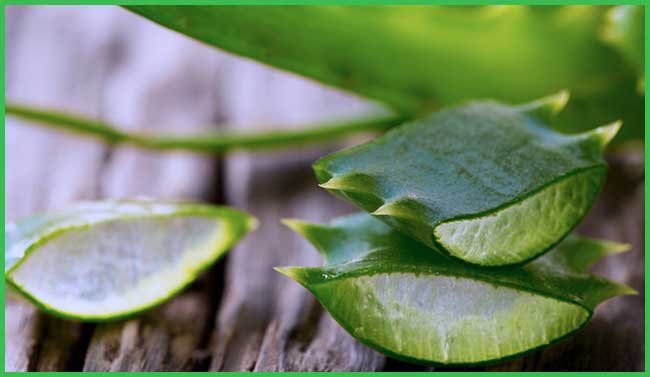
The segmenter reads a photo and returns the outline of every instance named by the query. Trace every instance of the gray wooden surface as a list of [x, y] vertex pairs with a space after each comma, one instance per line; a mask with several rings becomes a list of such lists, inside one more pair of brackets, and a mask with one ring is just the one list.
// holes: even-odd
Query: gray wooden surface
[[[108, 147], [93, 141], [6, 120], [6, 218], [11, 221], [41, 210], [60, 207], [77, 200], [145, 196], [226, 203], [249, 211], [259, 218], [262, 225], [185, 292], [163, 306], [138, 317], [115, 323], [93, 325], [56, 319], [40, 313], [28, 305], [10, 300], [6, 303], [6, 369], [14, 371], [39, 370], [137, 371], [192, 370], [432, 370], [390, 359], [357, 343], [343, 331], [305, 290], [272, 270], [272, 266], [320, 263], [311, 246], [280, 223], [280, 218], [295, 217], [321, 222], [354, 209], [316, 187], [310, 165], [316, 158], [342, 145], [331, 145], [272, 153], [235, 153], [221, 159], [177, 153], [161, 154], [120, 147]], [[369, 105], [356, 98], [330, 90], [288, 74], [216, 51], [152, 24], [117, 7], [7, 7], [6, 94], [12, 100], [75, 111], [129, 127], [194, 133], [222, 123], [238, 129], [260, 128], [262, 124], [298, 124], [361, 111]], [[609, 181], [598, 204], [581, 227], [582, 233], [632, 243], [633, 251], [597, 265], [600, 274], [634, 286], [641, 295], [610, 300], [599, 308], [592, 323], [578, 335], [544, 351], [482, 370], [642, 370], [644, 349], [643, 232], [643, 163], [641, 154], [612, 155]]]

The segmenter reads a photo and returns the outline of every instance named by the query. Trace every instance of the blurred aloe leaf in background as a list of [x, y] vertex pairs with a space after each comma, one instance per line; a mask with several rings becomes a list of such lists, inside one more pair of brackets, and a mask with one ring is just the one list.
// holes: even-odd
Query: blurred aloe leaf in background
[[573, 101], [554, 126], [564, 131], [581, 131], [593, 124], [605, 124], [621, 118], [626, 125], [616, 140], [643, 139], [643, 98], [637, 91], [637, 74], [624, 60], [620, 53], [601, 38], [611, 6], [486, 6], [482, 7], [418, 6], [311, 7], [307, 6], [128, 6], [127, 8], [158, 23], [214, 46], [386, 103], [400, 113], [416, 115], [467, 99], [491, 98], [511, 103], [521, 103], [567, 88], [572, 92]]
[[142, 148], [162, 151], [177, 150], [188, 150], [198, 153], [221, 154], [236, 149], [259, 150], [295, 146], [318, 142], [359, 132], [379, 131], [391, 128], [401, 124], [406, 118], [378, 111], [375, 114], [330, 122], [325, 124], [313, 124], [297, 130], [293, 130], [280, 127], [272, 127], [270, 131], [252, 133], [216, 132], [188, 136], [158, 133], [140, 133], [126, 131], [121, 127], [79, 115], [67, 113], [57, 110], [7, 103], [4, 108], [7, 114], [25, 120], [71, 132], [100, 139], [107, 143], [116, 144], [120, 143], [133, 145]]
[[639, 84], [640, 92], [644, 93], [644, 79], [645, 75], [644, 71], [645, 67], [644, 62], [644, 7], [640, 6], [625, 5], [612, 8], [609, 12], [602, 36], [605, 41], [611, 44], [620, 51], [628, 62], [640, 74]]

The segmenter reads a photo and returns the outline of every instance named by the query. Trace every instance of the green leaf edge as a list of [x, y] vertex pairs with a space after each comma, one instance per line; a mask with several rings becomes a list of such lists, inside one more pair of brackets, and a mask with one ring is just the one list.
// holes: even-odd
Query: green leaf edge
[[[475, 277], [470, 277], [462, 275], [446, 275], [440, 272], [437, 276], [445, 276], [457, 278], [460, 277], [485, 283], [497, 286], [504, 286], [518, 291], [522, 291], [571, 304], [579, 306], [592, 313], [594, 310], [587, 306], [571, 300], [534, 289], [526, 289], [514, 284], [504, 283], [500, 281], [494, 281], [490, 279], [479, 279]], [[274, 267], [275, 270], [293, 279], [308, 289], [304, 284], [307, 284], [306, 277], [307, 271], [315, 270], [329, 266], [313, 267], [287, 266], [289, 267]], [[611, 298], [621, 295], [635, 295], [639, 293], [636, 290], [624, 284], [608, 280], [594, 275], [589, 275], [596, 280], [605, 280], [617, 288], [617, 292], [601, 302]], [[343, 278], [348, 278], [360, 276], [366, 276], [361, 271], [347, 272], [328, 279], [331, 281]], [[602, 255], [618, 254], [627, 250], [627, 248], [622, 251], [618, 250], [614, 253], [606, 253]], [[476, 266], [480, 269], [491, 270], [491, 267]], [[342, 263], [340, 265], [355, 263], [354, 261]], [[385, 271], [375, 271], [373, 274], [387, 272]], [[517, 267], [519, 266], [504, 266], [508, 268]]]
[[[491, 365], [517, 358], [522, 356], [545, 348], [562, 341], [578, 332], [588, 325], [593, 316], [594, 310], [591, 310], [582, 305], [571, 302], [546, 295], [541, 296], [563, 302], [578, 306], [587, 312], [588, 316], [580, 326], [564, 335], [549, 342], [538, 346], [534, 348], [500, 358], [498, 358], [471, 363], [443, 363], [422, 359], [413, 358], [398, 354], [366, 339], [354, 338], [358, 341], [369, 347], [379, 351], [393, 358], [404, 361], [422, 365], [444, 367], [467, 367]], [[315, 299], [321, 304], [338, 324], [346, 330], [349, 334], [353, 333], [354, 327], [350, 325], [329, 310], [316, 296], [313, 292], [300, 278], [299, 274], [296, 274], [296, 269], [301, 269], [304, 267], [275, 267], [273, 269], [297, 282], [310, 292]], [[629, 287], [617, 283], [623, 291], [617, 295], [638, 295], [637, 291]], [[513, 286], [508, 288], [517, 290]], [[530, 292], [528, 293], [540, 294], [536, 292]]]
[[[497, 358], [473, 363], [443, 363], [410, 357], [398, 354], [372, 342], [365, 339], [353, 338], [365, 345], [395, 359], [424, 366], [445, 367], [449, 368], [458, 367], [470, 367], [487, 366], [496, 364], [517, 358], [522, 356], [545, 348], [562, 341], [578, 332], [588, 325], [593, 315], [592, 311], [587, 310], [588, 316], [582, 324], [574, 330], [560, 337], [555, 339], [550, 342], [528, 350], [515, 354], [506, 356], [501, 358]], [[327, 311], [331, 317], [350, 334], [354, 329], [345, 322], [328, 310]], [[312, 291], [293, 277], [285, 268], [280, 267], [276, 267], [275, 270], [288, 277], [298, 282], [310, 292], [315, 297]], [[319, 304], [324, 305], [319, 299]]]
[[[487, 284], [506, 287], [518, 291], [522, 291], [558, 301], [575, 305], [585, 310], [588, 315], [582, 324], [575, 329], [549, 342], [521, 352], [503, 357], [471, 363], [442, 363], [400, 355], [366, 339], [354, 338], [365, 345], [396, 359], [417, 364], [442, 367], [467, 367], [491, 365], [520, 357], [558, 343], [580, 331], [589, 324], [595, 310], [579, 303], [535, 290], [529, 290], [513, 285], [473, 278], [463, 277]], [[585, 272], [601, 259], [607, 256], [620, 254], [626, 252], [630, 249], [630, 245], [613, 241], [587, 238], [588, 237], [576, 236], [576, 240], [598, 242], [605, 246], [591, 255], [579, 266], [575, 265], [576, 259], [567, 260], [568, 263], [578, 271]], [[315, 299], [322, 305], [337, 323], [349, 333], [353, 333], [354, 328], [330, 311], [328, 307], [320, 301], [307, 284], [304, 274], [305, 270], [319, 269], [321, 267], [309, 267], [290, 266], [286, 267], [274, 267], [274, 270], [297, 282], [310, 292]], [[289, 218], [281, 220], [285, 225], [308, 240], [316, 249], [327, 263], [328, 256], [308, 230], [313, 229], [327, 229], [332, 225], [327, 225]], [[601, 303], [617, 296], [639, 294], [636, 290], [624, 284], [607, 280], [611, 284], [617, 288], [617, 292], [609, 297], [601, 301]], [[329, 280], [335, 280], [343, 277], [347, 278], [357, 276], [353, 273], [347, 273], [335, 277]], [[590, 275], [593, 279], [605, 280], [599, 276]], [[354, 260], [342, 263], [336, 263], [339, 265], [343, 264], [354, 263]], [[482, 266], [478, 267], [488, 270], [491, 268]], [[367, 254], [373, 251], [368, 249]], [[448, 276], [441, 273], [439, 276]], [[459, 277], [455, 275], [451, 277]]]
[[98, 224], [115, 221], [115, 218], [96, 222], [89, 224], [65, 226], [53, 230], [46, 235], [41, 237], [25, 249], [23, 256], [10, 269], [5, 272], [5, 280], [8, 288], [12, 289], [44, 312], [66, 319], [88, 322], [108, 322], [128, 318], [142, 313], [167, 301], [188, 287], [202, 273], [222, 258], [244, 236], [257, 228], [258, 222], [256, 218], [242, 211], [223, 206], [211, 206], [202, 204], [177, 202], [176, 204], [183, 205], [182, 209], [171, 214], [148, 216], [137, 215], [120, 217], [119, 219], [155, 218], [157, 219], [197, 215], [225, 220], [230, 228], [235, 228], [235, 232], [225, 244], [223, 249], [216, 252], [211, 261], [191, 271], [187, 272], [186, 277], [175, 289], [170, 291], [168, 295], [163, 296], [150, 304], [132, 309], [116, 315], [102, 316], [86, 316], [60, 311], [43, 302], [12, 280], [11, 275], [36, 248], [59, 235], [72, 230], [83, 229]]
[[[621, 254], [630, 250], [629, 244], [606, 240], [594, 239], [576, 235], [574, 240], [596, 242], [608, 247], [601, 248], [597, 253], [592, 253], [590, 257], [584, 261], [575, 258], [571, 258], [566, 262], [578, 272], [589, 274], [593, 278], [599, 280], [605, 280], [618, 288], [617, 294], [611, 297], [630, 294], [633, 295], [639, 294], [636, 290], [624, 284], [602, 278], [588, 273], [588, 269], [603, 258], [608, 256]], [[313, 223], [304, 221], [297, 219], [283, 219], [283, 223], [291, 229], [302, 236], [311, 243], [313, 238], [308, 232], [309, 228], [329, 229], [328, 225]], [[305, 281], [303, 271], [317, 269], [328, 266], [350, 264], [355, 262], [356, 259], [340, 263], [316, 267], [302, 267], [298, 266], [280, 267], [275, 267], [276, 271], [280, 272], [298, 282], [302, 285]], [[462, 276], [462, 277], [498, 286], [505, 286], [520, 291], [524, 291], [561, 301], [581, 306], [589, 311], [593, 311], [589, 307], [562, 297], [550, 295], [544, 292], [536, 290], [528, 290], [518, 286], [506, 284], [500, 281], [496, 282], [488, 279], [484, 280], [473, 277]], [[497, 271], [504, 268], [508, 269], [521, 267], [524, 265], [512, 265], [497, 267], [488, 267], [469, 264], [461, 261], [461, 263], [471, 266], [476, 269], [481, 269], [487, 271]], [[329, 279], [329, 281], [343, 277], [348, 278], [362, 275], [357, 273], [345, 273]], [[312, 243], [322, 257], [327, 261], [327, 253], [320, 249], [318, 243]], [[366, 254], [378, 249], [382, 248], [376, 248], [371, 250], [367, 250]], [[576, 263], [585, 262], [578, 266]], [[451, 277], [457, 277], [460, 275], [454, 275]], [[447, 276], [441, 273], [440, 276]]]
[[92, 137], [109, 144], [124, 144], [157, 151], [186, 151], [219, 155], [234, 150], [265, 150], [290, 147], [331, 140], [362, 132], [373, 131], [382, 131], [399, 125], [410, 118], [406, 116], [393, 114], [370, 114], [365, 116], [333, 122], [316, 124], [299, 129], [277, 129], [270, 131], [242, 133], [228, 132], [218, 132], [185, 136], [130, 132], [97, 120], [53, 110], [8, 102], [5, 106], [6, 114], [45, 126], [71, 132], [80, 135]]
[[[391, 211], [391, 206], [399, 205], [400, 199], [396, 199], [390, 202], [385, 202], [373, 193], [345, 184], [346, 178], [359, 174], [355, 173], [344, 175], [332, 176], [328, 170], [322, 166], [334, 155], [338, 157], [349, 156], [373, 141], [348, 148], [320, 158], [312, 165], [319, 187], [324, 188], [336, 196], [346, 196], [339, 193], [348, 191], [372, 196], [382, 204], [369, 213], [374, 216], [380, 216], [387, 215], [409, 219], [429, 226], [430, 224], [422, 222], [418, 216], [404, 216], [404, 213], [395, 213]], [[466, 263], [474, 264], [454, 255], [440, 244], [435, 234], [435, 229], [445, 223], [467, 219], [476, 219], [494, 214], [509, 207], [519, 204], [553, 185], [582, 173], [594, 170], [601, 170], [601, 187], [593, 194], [596, 199], [600, 192], [608, 170], [607, 165], [604, 161], [600, 163], [567, 172], [511, 201], [481, 212], [470, 214], [460, 215], [446, 220], [432, 226], [431, 241], [438, 252]], [[570, 97], [570, 92], [566, 89], [545, 97], [513, 107], [523, 113], [540, 121], [550, 122], [561, 112], [568, 102]], [[621, 119], [613, 122], [572, 136], [590, 139], [597, 143], [603, 153], [623, 125]], [[594, 199], [581, 218], [580, 216], [557, 241], [544, 249], [524, 260], [511, 263], [496, 265], [487, 265], [475, 264], [486, 268], [524, 265], [541, 256], [555, 247], [573, 231], [588, 213], [595, 203]], [[453, 109], [464, 104], [444, 108]], [[418, 122], [417, 118], [408, 123]]]

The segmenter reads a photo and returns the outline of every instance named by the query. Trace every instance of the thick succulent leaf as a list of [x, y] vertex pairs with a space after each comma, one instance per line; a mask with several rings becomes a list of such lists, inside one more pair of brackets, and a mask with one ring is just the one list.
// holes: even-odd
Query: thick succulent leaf
[[639, 73], [642, 77], [639, 81], [641, 92], [643, 94], [644, 76], [645, 67], [644, 62], [644, 28], [645, 24], [644, 15], [645, 10], [643, 6], [637, 5], [621, 5], [613, 8], [608, 12], [607, 21], [602, 34], [604, 40], [610, 43], [622, 53], [626, 59]]
[[605, 177], [606, 167], [602, 155], [604, 147], [617, 131], [618, 124], [602, 127], [582, 134], [564, 135], [546, 128], [546, 121], [566, 103], [566, 93], [561, 93], [523, 106], [513, 107], [491, 102], [472, 102], [462, 106], [441, 111], [415, 122], [399, 127], [368, 143], [327, 156], [313, 164], [320, 185], [347, 199], [401, 231], [437, 250], [475, 264], [496, 266], [525, 262], [547, 250], [572, 230], [589, 210], [599, 191]]
[[609, 86], [606, 92], [579, 95], [572, 93], [570, 102], [553, 123], [553, 128], [564, 133], [577, 133], [586, 131], [594, 125], [609, 123], [617, 119], [622, 120], [625, 125], [612, 141], [612, 147], [617, 143], [619, 147], [624, 144], [629, 147], [644, 141], [644, 135], [645, 113], [643, 108], [644, 96], [638, 89], [638, 78], [634, 76], [616, 82]]
[[9, 285], [25, 297], [52, 314], [82, 320], [112, 320], [142, 311], [165, 301], [195, 279], [198, 274], [227, 252], [238, 240], [255, 227], [255, 220], [244, 213], [230, 208], [189, 203], [131, 200], [81, 203], [63, 210], [41, 214], [8, 225], [6, 229], [5, 276]]
[[[643, 113], [643, 99], [636, 94], [636, 74], [624, 65], [620, 56], [597, 36], [609, 8], [599, 6], [538, 7], [514, 6], [460, 7], [438, 6], [253, 6], [137, 6], [127, 8], [160, 24], [222, 49], [384, 102], [402, 113], [419, 114], [468, 99], [491, 98], [512, 103], [528, 101], [565, 88], [570, 89], [576, 100], [567, 114], [577, 113], [576, 117], [563, 117], [557, 126], [565, 130], [575, 130], [577, 119], [583, 119], [589, 124], [608, 123], [620, 118], [630, 125], [628, 137], [643, 136], [643, 120], [637, 116]], [[608, 101], [606, 106], [600, 106], [613, 90], [621, 101]]]
[[616, 295], [635, 293], [632, 289], [588, 274], [584, 270], [601, 256], [622, 251], [623, 245], [570, 236], [549, 253], [529, 264], [495, 269], [469, 265], [430, 251], [427, 247], [404, 236], [367, 214], [363, 213], [338, 219], [329, 226], [306, 223], [294, 220], [289, 222], [290, 226], [311, 241], [329, 263], [322, 267], [286, 267], [277, 269], [306, 287], [345, 329], [365, 344], [395, 357], [428, 364], [479, 364], [509, 358], [554, 342], [585, 326], [597, 304]]

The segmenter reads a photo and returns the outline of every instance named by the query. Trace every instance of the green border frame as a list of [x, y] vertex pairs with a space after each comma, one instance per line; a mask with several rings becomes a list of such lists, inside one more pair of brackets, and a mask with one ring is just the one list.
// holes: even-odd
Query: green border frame
[[[195, 5], [320, 5], [330, 4], [351, 5], [407, 5], [424, 4], [463, 5], [488, 5], [496, 3], [500, 5], [611, 5], [632, 4], [645, 6], [645, 71], [650, 67], [648, 29], [650, 14], [650, 0], [612, 1], [578, 1], [572, 0], [560, 1], [500, 0], [502, 1], [468, 0], [457, 2], [447, 0], [433, 1], [411, 0], [333, 0], [329, 1], [317, 0], [270, 0], [264, 1], [236, 0], [232, 1], [216, 0], [192, 0], [183, 2], [178, 0], [120, 0], [114, 1], [96, 0], [5, 0], [1, 5], [0, 20], [2, 57], [0, 61], [0, 85], [5, 88], [5, 30], [6, 7], [13, 5], [114, 5], [143, 4], [166, 5], [172, 4]], [[648, 345], [650, 334], [647, 325], [649, 315], [647, 298], [644, 303], [645, 311], [645, 371], [639, 372], [529, 372], [538, 375], [566, 375], [576, 373], [587, 376], [617, 375], [621, 374], [632, 375], [647, 375], [649, 360]], [[83, 375], [96, 376], [118, 375], [137, 373], [144, 376], [164, 374], [172, 376], [213, 376], [215, 372], [87, 372]], [[403, 376], [417, 374], [429, 374], [426, 372], [291, 372], [296, 376], [334, 375], [339, 376], [345, 375], [356, 376], [373, 373], [380, 373], [387, 376]], [[5, 372], [5, 310], [2, 310], [0, 316], [3, 326], [0, 332], [0, 374], [15, 375], [30, 372]], [[650, 100], [645, 96], [645, 131], [644, 162], [646, 167], [650, 159], [648, 153], [650, 149], [648, 143]], [[2, 140], [2, 165], [0, 172], [3, 184], [5, 180], [5, 129], [3, 125]], [[4, 276], [0, 281], [0, 303], [4, 309], [5, 295], [5, 281]], [[648, 200], [650, 188], [645, 184], [645, 198], [644, 219], [650, 211]], [[5, 110], [5, 89], [0, 95], [0, 115], [4, 120]], [[3, 224], [6, 224], [5, 211], [5, 184], [1, 188]], [[649, 230], [650, 226], [645, 221], [644, 232], [645, 252], [650, 239]], [[40, 372], [41, 376], [58, 376], [74, 372]], [[477, 372], [452, 372], [460, 376], [475, 376]], [[500, 376], [512, 375], [508, 372], [489, 372], [490, 375]], [[646, 257], [645, 262], [645, 276], [649, 276], [650, 266]], [[249, 372], [218, 372], [237, 375], [247, 374]], [[646, 277], [644, 289], [647, 294], [650, 283]], [[283, 372], [260, 372], [255, 375], [277, 374]], [[0, 241], [3, 251], [5, 248], [5, 240], [3, 236]], [[0, 258], [0, 264], [4, 271], [4, 258]], [[648, 88], [648, 79], [646, 75], [646, 88]]]
[[146, 4], [155, 5], [268, 5], [419, 5], [525, 5], [647, 5], [650, 1], [644, 0], [614, 1], [584, 1], [568, 0], [564, 1], [554, 0], [539, 1], [523, 0], [503, 0], [499, 1], [475, 0], [454, 1], [450, 0], [349, 0], [266, 0], [191, 0], [187, 1], [171, 0], [118, 0], [114, 1], [104, 0], [5, 0], [3, 5], [121, 5], [142, 5]]

